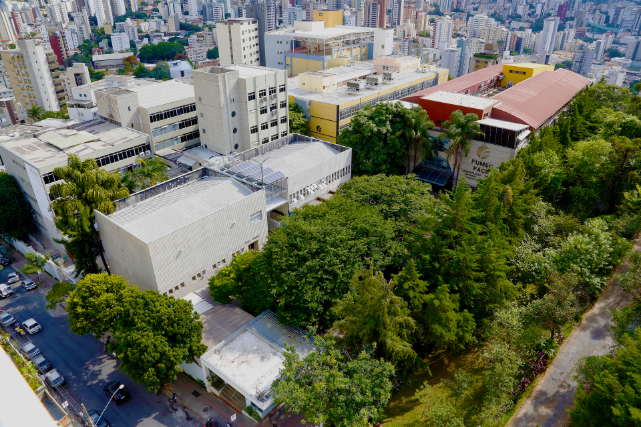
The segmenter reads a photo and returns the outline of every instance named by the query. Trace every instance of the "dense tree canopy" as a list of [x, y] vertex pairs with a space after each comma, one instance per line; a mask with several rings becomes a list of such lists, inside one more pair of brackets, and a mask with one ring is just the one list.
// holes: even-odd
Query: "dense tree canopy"
[[156, 45], [150, 44], [142, 46], [138, 56], [141, 62], [152, 62], [173, 60], [178, 53], [185, 53], [185, 49], [182, 44], [173, 42], [161, 42]]
[[23, 239], [31, 230], [33, 226], [32, 212], [32, 207], [27, 201], [16, 180], [13, 176], [4, 171], [0, 171], [0, 238], [7, 239]]

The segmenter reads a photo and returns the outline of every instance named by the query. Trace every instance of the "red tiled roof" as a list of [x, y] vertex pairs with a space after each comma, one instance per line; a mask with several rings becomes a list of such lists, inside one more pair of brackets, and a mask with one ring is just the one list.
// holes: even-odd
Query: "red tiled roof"
[[480, 85], [487, 80], [495, 77], [501, 74], [503, 69], [503, 64], [497, 64], [465, 75], [454, 79], [442, 84], [424, 90], [408, 96], [401, 100], [418, 104], [418, 100], [423, 97], [439, 91], [444, 91], [458, 93], [464, 93], [468, 88]]
[[[554, 71], [545, 71], [522, 82], [492, 97], [491, 98], [502, 102], [492, 109], [492, 118], [527, 124], [536, 130], [572, 100], [576, 93], [589, 84], [590, 80], [576, 73], [562, 69]], [[437, 87], [442, 89], [442, 85]]]

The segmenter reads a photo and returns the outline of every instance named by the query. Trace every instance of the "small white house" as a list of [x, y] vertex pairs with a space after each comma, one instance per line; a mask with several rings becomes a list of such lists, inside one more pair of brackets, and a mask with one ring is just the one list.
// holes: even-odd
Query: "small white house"
[[170, 61], [167, 62], [169, 66], [171, 78], [175, 78], [186, 77], [192, 76], [193, 69], [191, 65], [188, 61], [180, 60]]

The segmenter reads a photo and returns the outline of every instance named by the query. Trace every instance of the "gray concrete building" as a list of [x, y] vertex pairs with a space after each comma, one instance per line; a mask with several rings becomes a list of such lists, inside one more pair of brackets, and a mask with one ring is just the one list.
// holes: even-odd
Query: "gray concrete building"
[[55, 168], [67, 165], [68, 154], [75, 154], [82, 160], [94, 158], [100, 167], [110, 171], [121, 171], [133, 167], [139, 158], [150, 158], [152, 154], [148, 136], [141, 132], [123, 127], [101, 120], [78, 123], [72, 120], [47, 119], [31, 125], [15, 125], [0, 131], [0, 158], [8, 173], [14, 176], [33, 209], [35, 223], [39, 230], [57, 246], [63, 248], [52, 240], [61, 238], [53, 222], [53, 216], [49, 208], [49, 188], [59, 180], [53, 173]]
[[193, 84], [197, 94], [196, 103], [201, 133], [200, 141], [205, 148], [224, 155], [247, 150], [286, 136], [289, 131], [287, 80], [285, 70], [280, 70], [242, 64], [223, 67], [207, 67], [193, 71]]
[[150, 136], [154, 154], [166, 149], [177, 150], [200, 145], [200, 137], [194, 92], [194, 87], [189, 78], [172, 80], [145, 85], [135, 85], [124, 87], [105, 87], [94, 92], [99, 116], [111, 122], [146, 133]]

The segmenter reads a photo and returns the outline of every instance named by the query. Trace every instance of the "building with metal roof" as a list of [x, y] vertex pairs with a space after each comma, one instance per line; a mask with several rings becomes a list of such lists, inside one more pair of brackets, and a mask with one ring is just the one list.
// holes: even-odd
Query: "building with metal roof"
[[213, 157], [206, 166], [176, 177], [117, 201], [115, 212], [109, 215], [95, 212], [107, 260], [113, 273], [124, 277], [141, 288], [179, 297], [207, 286], [207, 280], [230, 262], [234, 254], [261, 249], [267, 240], [268, 231], [280, 226], [280, 219], [295, 209], [333, 190], [351, 178], [351, 148], [295, 134], [234, 155]]
[[313, 342], [306, 332], [296, 327], [282, 325], [272, 311], [266, 311], [245, 325], [201, 357], [202, 368], [207, 378], [222, 380], [223, 388], [218, 389], [206, 382], [208, 391], [219, 395], [227, 389], [245, 398], [240, 401], [243, 407], [250, 406], [263, 417], [275, 406], [272, 385], [279, 376], [285, 361], [283, 354], [286, 349], [285, 344], [293, 346], [300, 357], [304, 358], [314, 350]]
[[47, 119], [32, 125], [16, 125], [3, 129], [0, 133], [0, 157], [6, 168], [7, 172], [14, 176], [33, 209], [34, 222], [40, 231], [57, 247], [62, 250], [62, 246], [53, 240], [61, 237], [54, 224], [50, 207], [49, 188], [60, 179], [54, 175], [54, 169], [67, 165], [69, 154], [75, 154], [82, 160], [95, 159], [99, 167], [109, 171], [120, 171], [131, 169], [140, 158], [151, 158], [152, 154], [148, 135], [134, 129], [126, 128], [98, 119], [79, 123], [72, 120]]
[[[465, 114], [472, 113], [477, 115], [482, 133], [471, 141], [470, 153], [461, 160], [461, 175], [465, 175], [468, 186], [476, 187], [478, 180], [488, 176], [491, 168], [496, 168], [503, 162], [514, 158], [520, 149], [526, 146], [530, 134], [553, 122], [561, 111], [569, 104], [579, 91], [590, 83], [588, 79], [565, 69], [553, 71], [538, 64], [505, 64], [491, 67], [475, 72], [405, 98], [405, 101], [413, 102], [424, 108], [437, 128], [430, 134], [437, 141], [438, 155], [431, 159], [422, 161], [414, 171], [419, 179], [438, 185], [447, 185], [453, 179], [453, 156], [447, 161], [448, 140], [439, 139], [441, 127], [454, 111], [459, 110]], [[504, 85], [509, 73], [519, 76]]]

